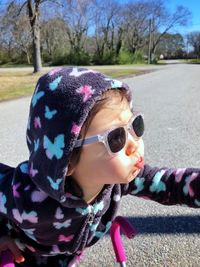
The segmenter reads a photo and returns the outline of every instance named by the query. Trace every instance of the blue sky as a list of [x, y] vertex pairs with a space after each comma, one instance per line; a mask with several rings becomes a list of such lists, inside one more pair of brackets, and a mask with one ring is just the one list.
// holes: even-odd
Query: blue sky
[[[165, 0], [165, 3], [167, 7], [171, 12], [175, 11], [176, 7], [176, 6], [181, 5], [189, 9], [192, 14], [191, 22], [188, 25], [188, 26], [181, 27], [174, 29], [174, 32], [179, 32], [184, 35], [185, 34], [186, 34], [189, 32], [196, 31], [200, 31], [200, 0]], [[119, 2], [124, 3], [130, 2], [134, 2], [134, 0], [133, 1], [129, 0], [118, 0]]]
[[[176, 28], [174, 32], [179, 32], [182, 34], [187, 34], [188, 32], [195, 31], [200, 31], [200, 0], [165, 0], [166, 5], [172, 12], [175, 11], [176, 6], [178, 5], [182, 5], [186, 7], [190, 10], [192, 14], [192, 18], [191, 21], [188, 26]], [[131, 3], [131, 0], [119, 0], [117, 1], [125, 3], [130, 1]], [[0, 4], [4, 4], [9, 0], [0, 0]], [[134, 0], [133, 1], [134, 3]]]
[[181, 32], [183, 34], [185, 34], [192, 31], [200, 31], [200, 0], [170, 0], [166, 1], [166, 3], [167, 7], [172, 11], [174, 11], [177, 5], [181, 5], [188, 8], [192, 14], [191, 22], [187, 25], [189, 26], [182, 27], [178, 29], [177, 30]]

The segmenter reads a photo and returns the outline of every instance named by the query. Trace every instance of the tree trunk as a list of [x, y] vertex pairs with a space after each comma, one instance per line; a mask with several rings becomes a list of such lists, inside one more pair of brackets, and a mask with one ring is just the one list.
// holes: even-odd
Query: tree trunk
[[31, 63], [30, 59], [29, 52], [26, 52], [27, 63], [30, 65]]
[[41, 3], [41, 1], [39, 0], [33, 2], [35, 3], [32, 3], [32, 0], [27, 0], [27, 6], [29, 17], [29, 19], [32, 31], [32, 43], [33, 57], [33, 61], [34, 73], [39, 72], [42, 70], [41, 56], [40, 49], [40, 32], [39, 13], [39, 6]]
[[39, 24], [38, 26], [36, 21], [36, 25], [33, 26], [32, 36], [33, 40], [33, 61], [34, 73], [39, 72], [42, 70], [41, 56], [40, 49], [40, 33]]

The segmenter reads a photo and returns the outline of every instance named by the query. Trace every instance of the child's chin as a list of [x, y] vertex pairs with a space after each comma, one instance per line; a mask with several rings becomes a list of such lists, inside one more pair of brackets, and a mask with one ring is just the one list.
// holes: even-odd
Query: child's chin
[[139, 170], [137, 170], [135, 171], [125, 179], [124, 184], [127, 184], [134, 180], [137, 176], [139, 172]]
[[141, 170], [137, 170], [132, 173], [132, 174], [129, 182], [135, 179], [139, 173], [140, 171]]

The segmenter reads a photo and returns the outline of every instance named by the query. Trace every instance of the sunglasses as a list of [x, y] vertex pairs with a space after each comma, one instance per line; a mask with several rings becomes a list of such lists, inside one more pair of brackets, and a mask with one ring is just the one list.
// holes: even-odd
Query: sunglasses
[[82, 146], [82, 145], [91, 144], [98, 142], [102, 142], [105, 146], [109, 154], [114, 155], [115, 155], [121, 151], [124, 147], [127, 141], [128, 137], [128, 132], [133, 136], [135, 140], [138, 140], [143, 136], [144, 132], [144, 122], [143, 115], [141, 114], [137, 114], [130, 119], [127, 125], [115, 127], [103, 133], [92, 136], [84, 139], [80, 139], [76, 141], [75, 146], [75, 148]]

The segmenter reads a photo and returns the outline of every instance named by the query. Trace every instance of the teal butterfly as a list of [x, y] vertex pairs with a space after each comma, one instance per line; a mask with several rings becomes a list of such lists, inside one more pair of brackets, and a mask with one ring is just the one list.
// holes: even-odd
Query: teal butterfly
[[0, 201], [1, 199], [0, 204], [0, 212], [6, 214], [7, 214], [7, 208], [5, 206], [6, 202], [7, 204], [7, 199], [5, 195], [1, 192], [0, 193]]
[[37, 103], [39, 99], [43, 97], [45, 93], [42, 91], [38, 92], [39, 86], [40, 85], [38, 85], [34, 94], [32, 98], [32, 106], [34, 107]]
[[45, 118], [49, 119], [49, 120], [53, 118], [53, 117], [57, 112], [57, 110], [53, 110], [51, 111], [48, 106], [45, 106]]
[[144, 189], [144, 184], [145, 178], [141, 178], [137, 177], [134, 181], [134, 183], [137, 188], [130, 193], [132, 194], [136, 194], [140, 192]]
[[157, 172], [153, 178], [153, 182], [151, 186], [150, 185], [150, 190], [151, 192], [155, 192], [158, 193], [162, 191], [166, 191], [166, 187], [165, 183], [161, 181], [161, 179], [163, 175], [165, 172], [165, 170], [160, 170], [162, 171]]
[[28, 174], [28, 163], [23, 163], [20, 165], [20, 169], [22, 173], [27, 174]]
[[104, 79], [107, 81], [110, 81], [111, 83], [111, 88], [121, 88], [122, 86], [122, 82], [114, 79], [112, 79], [108, 77], [109, 78]]
[[63, 222], [57, 222], [53, 223], [54, 227], [59, 230], [59, 229], [64, 228], [69, 228], [67, 227], [71, 226], [71, 221], [73, 220], [69, 219]]
[[90, 226], [90, 230], [93, 232], [95, 232], [99, 224], [99, 222], [96, 223], [91, 225]]
[[46, 154], [49, 159], [51, 159], [55, 156], [57, 159], [61, 159], [63, 155], [64, 141], [64, 136], [62, 133], [54, 138], [54, 140], [53, 144], [45, 134], [44, 139], [43, 146], [44, 144], [44, 149], [46, 149]]
[[0, 180], [4, 178], [5, 176], [5, 175], [0, 173]]
[[197, 205], [199, 208], [200, 206], [200, 200], [199, 202], [196, 198], [194, 202], [196, 206]]
[[99, 238], [101, 238], [107, 233], [110, 228], [112, 224], [110, 221], [106, 224], [106, 228], [104, 232], [98, 231], [95, 232], [95, 236]]
[[39, 146], [39, 139], [35, 140], [34, 141], [34, 152], [36, 152], [38, 150]]
[[84, 215], [86, 215], [92, 212], [92, 206], [89, 205], [87, 208], [76, 208], [76, 211], [81, 214]]
[[36, 230], [34, 228], [30, 229], [26, 229], [22, 228], [23, 232], [29, 237], [33, 240], [37, 242], [37, 241], [35, 237], [33, 232]]
[[90, 213], [97, 214], [97, 212], [103, 210], [104, 206], [104, 204], [102, 200], [101, 202], [93, 205], [94, 206], [90, 205], [86, 208], [76, 208], [76, 211], [81, 214], [84, 215], [86, 215]]
[[52, 178], [48, 176], [47, 177], [48, 181], [49, 181], [51, 186], [54, 190], [58, 190], [59, 188], [59, 186], [62, 181], [62, 179], [58, 179], [54, 182]]
[[104, 202], [102, 201], [99, 203], [97, 203], [93, 205], [93, 213], [96, 214], [98, 213], [96, 212], [103, 210], [104, 206]]
[[49, 89], [52, 91], [56, 90], [62, 78], [62, 76], [59, 76], [59, 77], [54, 80], [54, 81], [49, 84]]

